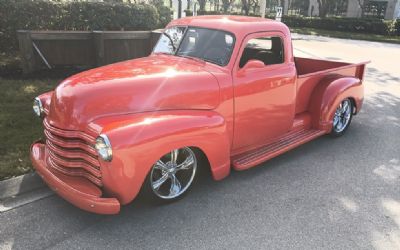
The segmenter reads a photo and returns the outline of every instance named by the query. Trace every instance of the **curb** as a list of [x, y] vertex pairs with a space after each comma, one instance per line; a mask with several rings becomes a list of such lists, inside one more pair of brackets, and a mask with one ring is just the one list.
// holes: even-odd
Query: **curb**
[[2, 181], [0, 181], [0, 200], [3, 200], [7, 198], [25, 193], [45, 186], [45, 184], [42, 180], [35, 172], [32, 173], [30, 173], [23, 175], [15, 177]]

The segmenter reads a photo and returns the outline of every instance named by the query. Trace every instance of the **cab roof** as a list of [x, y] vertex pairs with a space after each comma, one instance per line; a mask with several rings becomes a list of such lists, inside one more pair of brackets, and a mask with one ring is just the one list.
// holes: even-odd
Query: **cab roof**
[[271, 19], [267, 19], [259, 17], [255, 17], [232, 15], [207, 15], [203, 16], [197, 16], [187, 17], [179, 19], [174, 20], [169, 23], [167, 27], [174, 26], [192, 26], [208, 28], [213, 29], [218, 29], [230, 32], [234, 34], [237, 38], [246, 36], [247, 34], [266, 31], [281, 31], [285, 36], [289, 34], [289, 30], [287, 26], [281, 22], [276, 21]]

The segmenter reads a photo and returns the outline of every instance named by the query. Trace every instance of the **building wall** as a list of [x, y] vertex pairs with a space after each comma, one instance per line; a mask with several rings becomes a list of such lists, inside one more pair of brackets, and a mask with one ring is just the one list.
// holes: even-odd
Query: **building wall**
[[389, 1], [388, 4], [387, 9], [385, 15], [385, 19], [393, 19], [400, 18], [400, 0], [391, 0], [393, 1]]
[[[388, 2], [386, 12], [384, 18], [387, 19], [395, 19], [399, 16], [400, 8], [400, 0], [388, 0], [386, 1], [382, 0], [382, 2]], [[361, 17], [361, 9], [358, 0], [349, 0], [348, 5], [346, 16], [349, 17]]]

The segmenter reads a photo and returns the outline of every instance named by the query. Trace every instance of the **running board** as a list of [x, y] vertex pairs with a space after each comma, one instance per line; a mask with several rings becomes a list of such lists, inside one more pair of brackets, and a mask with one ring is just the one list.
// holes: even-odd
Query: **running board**
[[232, 161], [233, 167], [237, 170], [242, 170], [250, 168], [279, 155], [316, 138], [325, 134], [326, 132], [322, 130], [310, 129], [303, 129], [291, 132], [284, 135], [273, 142], [257, 149], [252, 150], [248, 152], [237, 155], [232, 157]]

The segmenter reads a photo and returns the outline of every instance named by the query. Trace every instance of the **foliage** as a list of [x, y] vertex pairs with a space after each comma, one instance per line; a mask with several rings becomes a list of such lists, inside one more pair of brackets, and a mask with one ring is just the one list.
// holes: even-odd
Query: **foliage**
[[320, 29], [327, 30], [342, 31], [362, 33], [366, 33], [386, 35], [396, 35], [395, 25], [395, 21], [390, 20], [386, 20], [371, 18], [336, 18], [332, 17], [328, 18], [305, 17], [291, 16], [284, 16], [282, 21], [290, 27], [304, 27]]
[[163, 5], [156, 5], [157, 10], [159, 14], [159, 21], [157, 27], [158, 28], [162, 28], [166, 26], [172, 19], [172, 11], [170, 8]]
[[234, 0], [222, 0], [222, 5], [224, 13], [227, 13], [229, 8], [234, 2]]
[[0, 52], [12, 51], [17, 49], [17, 45], [16, 30], [24, 29], [27, 30], [149, 30], [165, 26], [171, 20], [171, 14], [170, 9], [161, 5], [137, 4], [110, 2], [63, 1], [35, 0], [0, 0]]
[[395, 30], [397, 31], [397, 35], [399, 35], [400, 37], [400, 19], [397, 19], [395, 25]]

